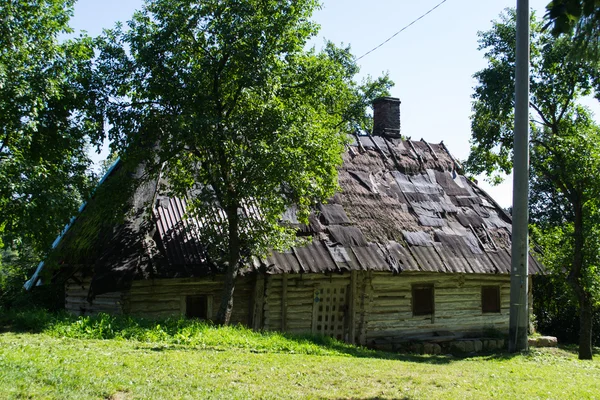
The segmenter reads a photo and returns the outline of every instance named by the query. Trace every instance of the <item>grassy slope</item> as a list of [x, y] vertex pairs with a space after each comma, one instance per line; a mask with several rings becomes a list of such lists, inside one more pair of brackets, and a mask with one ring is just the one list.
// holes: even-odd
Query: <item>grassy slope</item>
[[222, 329], [200, 325], [188, 325], [184, 340], [163, 327], [137, 328], [138, 337], [123, 339], [123, 328], [115, 329], [116, 321], [100, 321], [104, 332], [115, 339], [106, 340], [92, 339], [101, 330], [88, 320], [55, 323], [44, 328], [42, 333], [0, 333], [0, 398], [58, 398], [62, 399], [101, 398], [339, 398], [528, 398], [600, 398], [600, 361], [580, 362], [573, 353], [558, 349], [536, 350], [527, 355], [482, 356], [466, 358], [447, 356], [405, 356], [359, 349], [322, 339], [314, 341], [275, 334], [262, 335], [243, 329], [230, 328]]

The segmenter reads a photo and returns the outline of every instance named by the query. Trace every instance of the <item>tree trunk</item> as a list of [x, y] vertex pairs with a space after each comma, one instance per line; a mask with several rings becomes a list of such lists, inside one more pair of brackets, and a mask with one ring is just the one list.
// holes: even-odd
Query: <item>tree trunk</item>
[[221, 325], [229, 325], [233, 306], [233, 297], [235, 286], [235, 281], [238, 271], [238, 266], [240, 255], [239, 224], [238, 209], [238, 205], [227, 207], [226, 211], [228, 222], [228, 234], [229, 238], [228, 261], [225, 277], [223, 291], [221, 301], [215, 322]]
[[591, 303], [587, 296], [579, 299], [580, 311], [580, 321], [579, 344], [578, 355], [580, 360], [592, 360], [592, 318], [593, 312]]
[[584, 262], [584, 237], [583, 214], [583, 206], [578, 202], [574, 202], [574, 254], [572, 267], [568, 277], [568, 281], [576, 293], [579, 303], [580, 321], [579, 344], [578, 355], [580, 359], [592, 360], [592, 305], [589, 296], [581, 282], [582, 271]]

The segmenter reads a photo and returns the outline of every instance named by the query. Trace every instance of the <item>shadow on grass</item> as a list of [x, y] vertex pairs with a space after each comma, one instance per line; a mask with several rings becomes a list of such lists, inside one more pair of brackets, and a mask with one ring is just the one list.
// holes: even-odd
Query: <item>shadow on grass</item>
[[[389, 352], [351, 345], [326, 336], [312, 335], [296, 335], [274, 332], [256, 332], [241, 326], [233, 327], [219, 327], [205, 322], [173, 318], [164, 320], [155, 320], [102, 314], [92, 317], [78, 317], [65, 313], [50, 313], [44, 310], [6, 311], [0, 310], [0, 332], [29, 333], [43, 333], [62, 338], [109, 340], [118, 339], [138, 343], [136, 348], [158, 352], [172, 350], [194, 350], [203, 349], [217, 351], [225, 351], [231, 349], [246, 350], [253, 353], [268, 353], [322, 355], [338, 355], [362, 358], [372, 358], [431, 364], [447, 364], [467, 358], [498, 360], [508, 360], [520, 355], [507, 353], [477, 353], [454, 355], [424, 355]], [[576, 351], [576, 347], [570, 347], [568, 351]]]
[[[352, 399], [359, 400], [380, 400], [389, 399], [389, 397], [381, 397], [377, 396], [375, 397], [355, 398]], [[402, 397], [394, 398], [397, 400], [411, 400], [415, 398], [409, 396], [406, 396]], [[336, 400], [343, 400], [347, 398], [345, 398], [340, 398]]]
[[[558, 348], [564, 351], [571, 353], [575, 355], [578, 355], [578, 345], [576, 344], [560, 344], [559, 343]], [[593, 346], [592, 351], [593, 356], [600, 356], [600, 347], [594, 347]]]

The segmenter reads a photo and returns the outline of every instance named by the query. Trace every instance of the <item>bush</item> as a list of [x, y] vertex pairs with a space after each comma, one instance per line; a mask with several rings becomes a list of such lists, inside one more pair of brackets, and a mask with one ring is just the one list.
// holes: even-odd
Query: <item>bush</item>
[[14, 251], [4, 249], [0, 251], [0, 310], [25, 310], [29, 309], [40, 308], [52, 311], [57, 311], [64, 308], [64, 287], [60, 284], [48, 284], [37, 287], [30, 291], [26, 291], [23, 287], [25, 283], [34, 273], [38, 263], [37, 258], [29, 254], [20, 254]]
[[75, 317], [69, 315], [64, 312], [56, 313], [51, 313], [46, 310], [40, 308], [24, 309], [19, 310], [14, 308], [7, 310], [0, 310], [0, 331], [5, 330], [10, 330], [20, 332], [30, 332], [39, 333], [45, 331], [53, 326], [58, 321], [65, 321], [70, 320], [74, 321]]
[[[580, 324], [578, 306], [577, 301], [573, 295], [572, 290], [567, 283], [550, 275], [540, 276], [533, 276], [533, 311], [536, 323], [536, 330], [543, 334], [555, 336], [562, 343], [567, 343], [576, 344], [579, 340], [579, 330]], [[600, 312], [596, 311], [593, 318], [592, 342], [596, 346], [600, 346]]]
[[23, 309], [43, 308], [52, 311], [57, 311], [64, 308], [64, 288], [59, 284], [48, 284], [37, 287], [30, 291], [25, 291], [23, 287], [28, 278], [32, 276], [37, 266], [35, 258], [28, 256], [21, 256], [15, 252], [8, 250], [2, 250], [0, 254], [0, 310]]

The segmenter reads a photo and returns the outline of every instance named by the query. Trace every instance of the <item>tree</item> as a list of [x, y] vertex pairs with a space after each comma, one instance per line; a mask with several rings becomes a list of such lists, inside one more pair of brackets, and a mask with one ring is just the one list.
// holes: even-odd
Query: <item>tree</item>
[[[563, 240], [569, 240], [570, 253], [562, 253], [561, 262], [551, 263], [568, 269], [567, 278], [579, 302], [580, 328], [579, 358], [586, 359], [592, 358], [591, 335], [592, 330], [591, 319], [594, 304], [597, 300], [595, 286], [598, 279], [596, 245], [592, 232], [600, 227], [597, 218], [600, 192], [596, 181], [600, 165], [600, 158], [594, 146], [598, 131], [587, 111], [577, 103], [577, 98], [591, 93], [598, 81], [598, 65], [568, 56], [575, 46], [569, 38], [556, 38], [542, 30], [541, 24], [532, 16], [530, 103], [531, 114], [531, 165], [532, 219], [547, 229], [562, 225]], [[487, 173], [492, 180], [497, 180], [499, 172], [509, 173], [512, 167], [515, 41], [515, 13], [510, 9], [496, 22], [491, 30], [480, 34], [480, 46], [489, 62], [488, 67], [474, 74], [478, 81], [474, 95], [472, 123], [472, 145], [467, 167], [471, 173]], [[547, 251], [560, 251], [548, 247]]]
[[[555, 185], [554, 189], [560, 197], [551, 202], [539, 200], [537, 207], [540, 211], [545, 205], [550, 211], [548, 217], [538, 211], [538, 219], [537, 242], [542, 246], [541, 259], [557, 280], [567, 282], [573, 289], [579, 307], [580, 321], [580, 358], [591, 358], [593, 311], [600, 303], [600, 243], [597, 238], [600, 233], [600, 183], [597, 178], [600, 171], [600, 153], [596, 145], [600, 139], [600, 128], [593, 122], [585, 109], [576, 109], [570, 119], [563, 122], [560, 132], [556, 134], [548, 130], [534, 131], [532, 151], [532, 192], [538, 192], [537, 182], [545, 180]], [[561, 221], [551, 221], [556, 215], [551, 212], [556, 209], [567, 209]]]
[[312, 206], [332, 196], [337, 186], [337, 170], [348, 132], [366, 124], [364, 105], [369, 99], [385, 94], [391, 83], [386, 76], [357, 85], [352, 79], [358, 70], [348, 48], [339, 48], [328, 42], [324, 51], [304, 50], [308, 39], [315, 35], [318, 27], [308, 19], [318, 3], [314, 0], [263, 0], [235, 1], [147, 0], [142, 11], [136, 13], [124, 31], [121, 25], [106, 33], [100, 44], [98, 98], [103, 98], [106, 115], [111, 126], [109, 136], [125, 161], [143, 162], [150, 173], [161, 168], [168, 177], [172, 194], [189, 198], [200, 221], [222, 210], [224, 217], [220, 226], [204, 225], [202, 239], [210, 256], [225, 272], [224, 292], [216, 322], [227, 324], [233, 307], [234, 282], [240, 267], [251, 255], [262, 256], [270, 249], [288, 246], [295, 241], [295, 231], [280, 222], [281, 214], [292, 206], [302, 222], [306, 220]]
[[600, 60], [600, 0], [553, 0], [547, 6], [547, 12], [545, 16], [547, 23], [546, 27], [552, 27], [551, 31], [555, 36], [562, 35], [569, 35], [574, 37], [578, 56], [595, 60]]
[[69, 33], [68, 20], [72, 13], [74, 0], [41, 0], [37, 1], [5, 0], [0, 8], [0, 234], [6, 246], [31, 249], [37, 254], [46, 251], [56, 236], [76, 211], [82, 198], [89, 192], [92, 180], [88, 172], [90, 161], [87, 155], [88, 144], [98, 141], [102, 120], [95, 117], [93, 104], [86, 95], [86, 86], [91, 76], [91, 60], [93, 53], [91, 40], [85, 37], [59, 42], [59, 35]]

